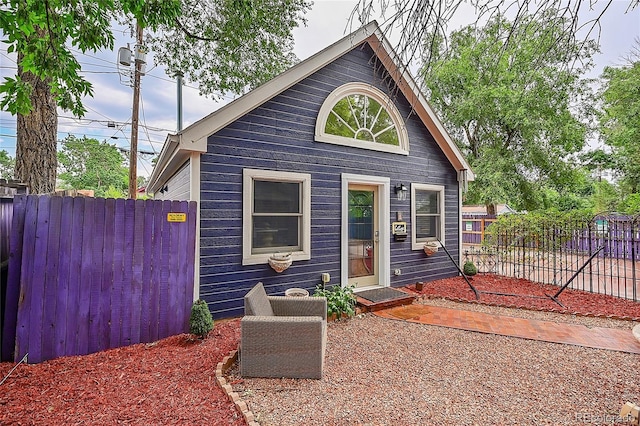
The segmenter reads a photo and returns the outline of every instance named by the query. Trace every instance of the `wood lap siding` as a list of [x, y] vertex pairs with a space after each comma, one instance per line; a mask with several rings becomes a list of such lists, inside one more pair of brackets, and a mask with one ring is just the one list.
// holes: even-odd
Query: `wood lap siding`
[[167, 188], [166, 192], [162, 193], [158, 192], [154, 194], [154, 199], [163, 200], [178, 200], [185, 201], [190, 200], [190, 161], [187, 161], [174, 175], [169, 178], [165, 184]]
[[[366, 45], [353, 50], [209, 137], [207, 153], [201, 156], [201, 202], [200, 297], [206, 300], [216, 317], [240, 316], [243, 312], [242, 296], [258, 281], [263, 282], [269, 294], [281, 294], [289, 287], [302, 287], [312, 292], [323, 272], [331, 273], [331, 284], [338, 284], [340, 279], [341, 194], [341, 173], [390, 177], [392, 189], [396, 183], [426, 183], [445, 186], [446, 232], [446, 245], [455, 259], [458, 255], [458, 185], [456, 172], [419, 119], [411, 113], [410, 105], [400, 92], [387, 89], [388, 76], [375, 73], [379, 64], [372, 64], [373, 51]], [[297, 261], [285, 272], [278, 274], [266, 264], [242, 266], [242, 168], [251, 168], [312, 174], [311, 223], [312, 229], [311, 260]], [[314, 140], [316, 118], [321, 105], [329, 94], [340, 85], [354, 81], [368, 83], [380, 89], [392, 98], [406, 122], [410, 143], [410, 156], [392, 154], [318, 142]], [[402, 268], [402, 276], [391, 276], [391, 285], [396, 287], [422, 280], [429, 280], [455, 275], [458, 271], [442, 251], [427, 259], [423, 251], [411, 251], [411, 241], [391, 242], [391, 269]], [[391, 189], [391, 219], [400, 211], [410, 227], [410, 201], [397, 201]]]

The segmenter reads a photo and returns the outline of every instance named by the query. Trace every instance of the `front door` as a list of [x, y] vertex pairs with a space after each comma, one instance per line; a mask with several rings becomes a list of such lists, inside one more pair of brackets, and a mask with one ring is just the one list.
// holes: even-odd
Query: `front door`
[[349, 184], [348, 191], [348, 283], [358, 288], [379, 285], [379, 244], [380, 234], [378, 213], [377, 209], [379, 193], [378, 186], [374, 186], [359, 184]]

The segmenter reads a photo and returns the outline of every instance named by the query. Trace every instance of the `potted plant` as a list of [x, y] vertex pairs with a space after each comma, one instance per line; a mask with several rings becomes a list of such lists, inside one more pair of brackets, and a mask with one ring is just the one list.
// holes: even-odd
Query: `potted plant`
[[308, 297], [310, 293], [306, 290], [302, 288], [290, 288], [286, 290], [285, 291], [285, 296], [290, 297]]
[[268, 262], [272, 269], [273, 269], [278, 273], [282, 272], [292, 265], [292, 258], [291, 253], [276, 253], [269, 257]]
[[313, 296], [324, 297], [327, 299], [327, 315], [328, 319], [339, 319], [343, 317], [351, 317], [355, 315], [356, 299], [353, 290], [355, 286], [349, 286], [343, 287], [340, 285], [335, 285], [330, 289], [324, 288], [320, 283], [316, 288]]
[[438, 243], [434, 241], [429, 241], [431, 242], [426, 242], [424, 245], [424, 251], [427, 256], [430, 256], [438, 252], [439, 247]]

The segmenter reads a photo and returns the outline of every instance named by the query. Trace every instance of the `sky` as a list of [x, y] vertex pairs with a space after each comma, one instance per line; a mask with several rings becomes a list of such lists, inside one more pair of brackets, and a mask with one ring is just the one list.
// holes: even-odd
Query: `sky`
[[[59, 111], [59, 140], [70, 134], [80, 137], [85, 136], [105, 140], [125, 150], [130, 146], [133, 91], [129, 84], [129, 78], [120, 74], [117, 64], [117, 49], [128, 44], [135, 45], [135, 37], [125, 27], [117, 27], [114, 32], [117, 39], [114, 50], [84, 54], [76, 52], [85, 76], [93, 85], [94, 97], [84, 99], [87, 114], [80, 120], [74, 119], [70, 112]], [[149, 176], [152, 170], [151, 161], [155, 153], [159, 153], [168, 133], [175, 133], [177, 128], [177, 86], [175, 80], [167, 76], [161, 67], [154, 67], [152, 51], [147, 56], [146, 75], [142, 77], [138, 144], [139, 154], [138, 175]], [[295, 47], [294, 52], [302, 61], [348, 34], [352, 29], [349, 25], [349, 17], [357, 2], [353, 0], [330, 1], [326, 0], [315, 0], [313, 7], [306, 15], [307, 25], [294, 30]], [[605, 66], [614, 66], [624, 64], [624, 57], [631, 51], [635, 39], [640, 39], [640, 6], [631, 12], [625, 13], [630, 0], [615, 0], [603, 17], [600, 38], [602, 53], [595, 57], [596, 66], [590, 77], [598, 77]], [[215, 100], [199, 96], [196, 85], [187, 81], [183, 88], [183, 128], [202, 118], [233, 100], [233, 96], [228, 95], [221, 99]], [[0, 150], [6, 150], [11, 157], [15, 156], [16, 135], [16, 119], [8, 113], [0, 111]], [[5, 47], [0, 50], [0, 76], [10, 76], [16, 73], [15, 56], [7, 55]], [[462, 13], [448, 28], [454, 30], [471, 22], [471, 17]], [[378, 18], [378, 23], [382, 24], [382, 19]]]

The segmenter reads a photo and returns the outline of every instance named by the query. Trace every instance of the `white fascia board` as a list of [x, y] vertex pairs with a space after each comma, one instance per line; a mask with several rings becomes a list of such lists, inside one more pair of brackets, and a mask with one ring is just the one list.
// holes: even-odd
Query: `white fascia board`
[[192, 124], [176, 135], [169, 135], [150, 178], [150, 186], [151, 190], [157, 190], [162, 180], [170, 170], [168, 165], [177, 163], [176, 156], [186, 158], [187, 154], [179, 152], [184, 150], [205, 153], [207, 149], [207, 141], [208, 137], [247, 113], [317, 71], [362, 43], [370, 36], [375, 33], [381, 36], [377, 23], [374, 21], [347, 36], [291, 68], [255, 89]]
[[189, 159], [192, 153], [201, 153], [206, 152], [206, 139], [201, 144], [185, 143], [180, 132], [179, 134], [172, 134], [168, 135], [156, 165], [153, 170], [149, 179], [148, 192], [154, 193], [169, 177], [173, 175], [182, 164]]
[[[168, 165], [174, 165], [182, 157], [187, 158], [188, 154], [179, 151], [199, 152], [204, 153], [207, 149], [207, 138], [250, 111], [266, 102], [364, 42], [378, 41], [371, 47], [377, 52], [381, 47], [385, 54], [382, 60], [392, 62], [386, 66], [396, 68], [388, 70], [396, 83], [403, 91], [411, 103], [417, 101], [417, 112], [429, 130], [438, 133], [434, 137], [453, 166], [458, 170], [466, 170], [468, 181], [474, 180], [474, 175], [462, 154], [440, 122], [407, 69], [399, 67], [399, 58], [380, 29], [375, 20], [363, 27], [296, 65], [269, 81], [189, 126], [177, 135], [169, 135], [150, 180], [151, 189], [157, 189], [153, 185], [158, 186], [163, 176], [170, 171]], [[165, 150], [167, 143], [178, 142], [171, 150]]]
[[[450, 136], [433, 110], [409, 71], [407, 67], [400, 67], [401, 62], [395, 51], [388, 41], [384, 36], [379, 36], [380, 32], [377, 32], [379, 45], [384, 51], [388, 57], [390, 64], [394, 69], [387, 69], [390, 75], [412, 105], [427, 128], [440, 134], [433, 135], [438, 144], [444, 143], [443, 150], [445, 154], [454, 167], [459, 171], [465, 170], [468, 182], [474, 180], [475, 176], [462, 153]], [[378, 52], [378, 46], [372, 45], [373, 50]], [[420, 110], [421, 108], [428, 117], [424, 117]], [[402, 90], [405, 85], [409, 92]], [[428, 118], [432, 125], [424, 120]], [[418, 103], [412, 102], [413, 97]], [[385, 58], [380, 58], [384, 62]], [[378, 57], [382, 56], [378, 53]]]
[[149, 178], [147, 186], [147, 193], [153, 193], [158, 190], [161, 184], [161, 178], [165, 172], [166, 166], [171, 156], [175, 155], [179, 142], [177, 135], [169, 134], [166, 138], [161, 152]]
[[285, 71], [276, 77], [189, 126], [182, 133], [182, 143], [199, 145], [206, 142], [207, 138], [253, 109], [264, 103], [335, 60], [363, 42], [371, 35], [379, 32], [377, 23], [373, 21], [355, 32], [347, 36], [305, 60]]

